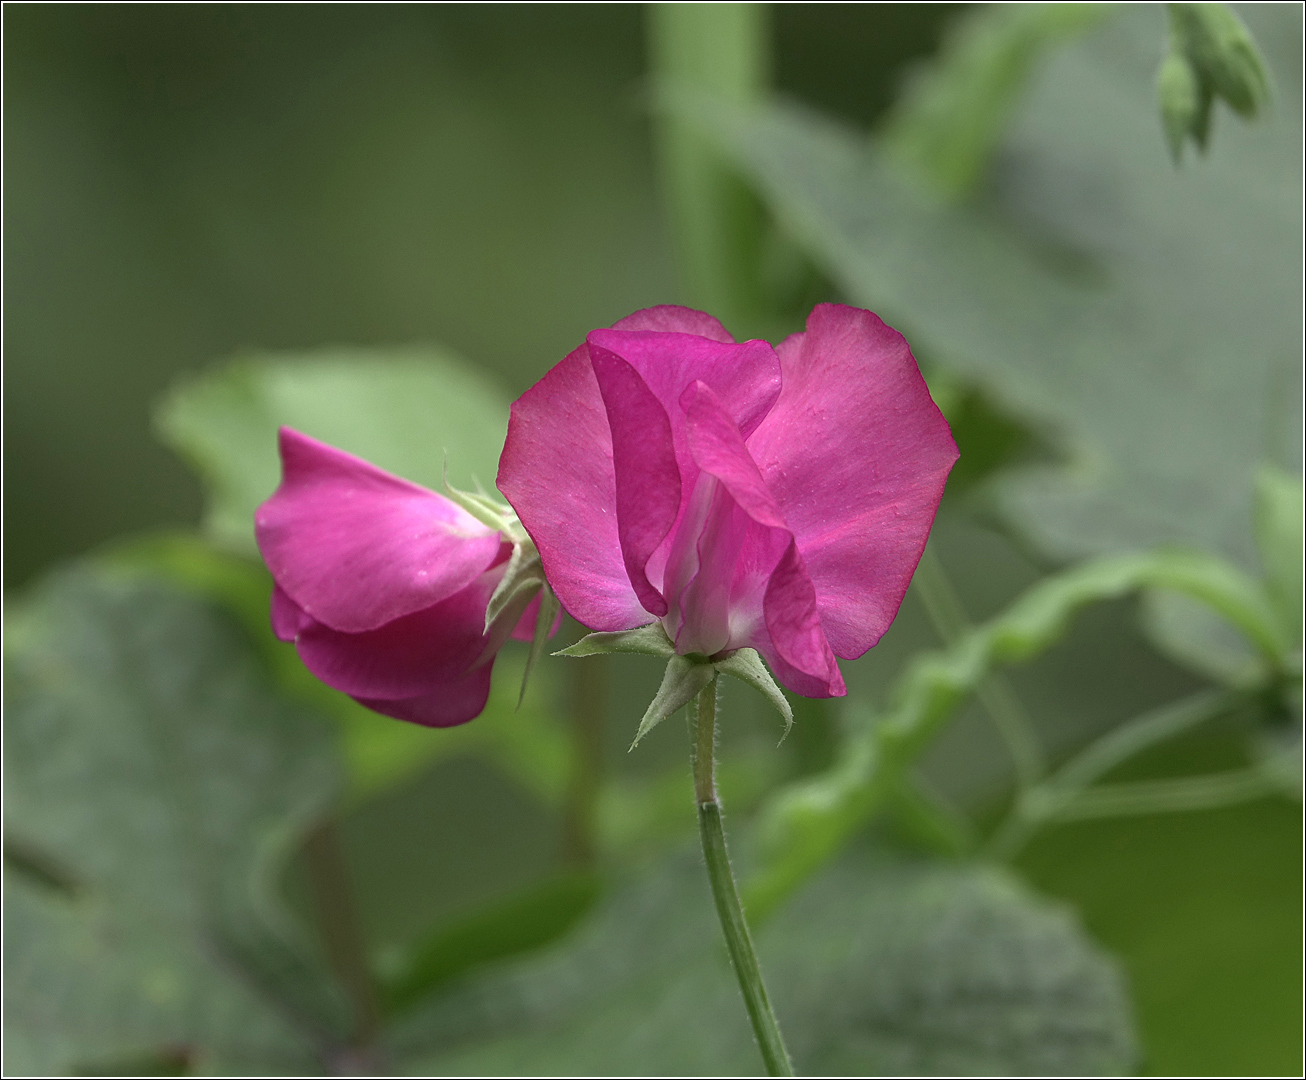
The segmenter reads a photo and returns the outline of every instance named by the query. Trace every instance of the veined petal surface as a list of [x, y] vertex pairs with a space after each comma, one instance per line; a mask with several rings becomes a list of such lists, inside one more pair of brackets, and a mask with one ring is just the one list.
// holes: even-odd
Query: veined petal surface
[[933, 401], [904, 338], [871, 312], [835, 304], [820, 304], [811, 312], [805, 333], [795, 334], [778, 347], [784, 382], [778, 402], [748, 440], [748, 448], [792, 532], [816, 593], [816, 603], [826, 638], [836, 655], [853, 659], [874, 645], [892, 622], [921, 555], [957, 449], [946, 422]]

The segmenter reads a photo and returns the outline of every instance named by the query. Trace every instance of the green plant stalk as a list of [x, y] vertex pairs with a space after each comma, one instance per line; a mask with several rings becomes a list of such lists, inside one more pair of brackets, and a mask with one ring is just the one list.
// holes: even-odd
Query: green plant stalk
[[[661, 110], [655, 119], [655, 143], [666, 209], [675, 242], [685, 302], [712, 312], [730, 325], [748, 324], [761, 304], [758, 267], [763, 215], [756, 199], [721, 154], [689, 122]], [[674, 88], [746, 105], [759, 99], [769, 79], [767, 6], [752, 3], [680, 4], [656, 3], [646, 6], [651, 67], [659, 90]]]
[[694, 784], [702, 846], [716, 908], [729, 953], [762, 1056], [769, 1076], [794, 1076], [793, 1067], [768, 997], [726, 850], [720, 801], [716, 792], [714, 771], [715, 729], [717, 687], [715, 681], [699, 693], [696, 708], [691, 708]]
[[565, 800], [563, 827], [563, 852], [565, 860], [572, 866], [585, 867], [592, 865], [596, 856], [596, 831], [597, 809], [602, 783], [604, 729], [606, 717], [606, 687], [607, 657], [599, 655], [572, 666], [573, 672], [571, 723], [571, 768]]

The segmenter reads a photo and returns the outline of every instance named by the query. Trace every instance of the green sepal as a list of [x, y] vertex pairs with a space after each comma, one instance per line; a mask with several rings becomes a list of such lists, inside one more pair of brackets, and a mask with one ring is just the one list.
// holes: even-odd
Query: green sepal
[[713, 664], [706, 659], [692, 659], [686, 656], [671, 655], [663, 679], [658, 691], [643, 717], [630, 748], [634, 749], [645, 735], [662, 721], [690, 702], [716, 678], [717, 672]]
[[484, 633], [486, 640], [479, 664], [493, 657], [509, 638], [531, 601], [544, 586], [543, 580], [538, 578], [527, 578], [518, 582], [511, 592], [501, 598], [491, 618], [488, 613]]
[[674, 647], [659, 621], [646, 626], [627, 631], [592, 633], [569, 647], [552, 654], [556, 656], [583, 657], [612, 653], [633, 653], [666, 657], [674, 656]]
[[789, 702], [755, 650], [747, 647], [736, 650], [723, 660], [716, 661], [714, 665], [718, 672], [734, 677], [759, 691], [776, 709], [784, 719], [785, 729], [780, 742], [787, 736], [793, 724], [793, 713]]
[[546, 583], [539, 557], [532, 545], [515, 543], [506, 570], [491, 596], [486, 609], [486, 634], [504, 611], [515, 603], [522, 594], [528, 594], [527, 601]]
[[1292, 476], [1278, 467], [1267, 463], [1261, 466], [1256, 477], [1254, 512], [1254, 527], [1268, 595], [1283, 624], [1290, 646], [1300, 644], [1302, 637], [1303, 484], [1300, 478]]
[[443, 484], [447, 497], [483, 524], [500, 531], [507, 535], [512, 534], [512, 525], [516, 524], [515, 514], [507, 507], [482, 492], [468, 492], [455, 488], [447, 481], [447, 460], [444, 467], [444, 477]]
[[543, 655], [553, 623], [561, 606], [553, 591], [548, 585], [544, 583], [540, 596], [540, 603], [536, 618], [535, 628], [523, 675], [518, 701], [518, 709], [524, 699], [529, 678], [536, 662]]

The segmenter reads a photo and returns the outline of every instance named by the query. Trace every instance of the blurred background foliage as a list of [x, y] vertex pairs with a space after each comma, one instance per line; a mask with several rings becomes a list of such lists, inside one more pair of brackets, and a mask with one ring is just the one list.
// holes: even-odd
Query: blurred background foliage
[[[398, 1070], [425, 1072], [748, 1072], [756, 1068], [742, 1012], [713, 950], [706, 890], [680, 852], [694, 828], [682, 734], [669, 723], [623, 753], [659, 673], [636, 657], [546, 662], [514, 712], [523, 652], [505, 651], [486, 715], [450, 732], [382, 720], [316, 683], [266, 627], [267, 575], [250, 558], [250, 512], [277, 482], [271, 432], [288, 422], [427, 485], [491, 482], [508, 403], [595, 327], [657, 302], [710, 306], [739, 336], [791, 333], [821, 298], [866, 304], [906, 332], [963, 449], [924, 564], [890, 634], [847, 671], [849, 707], [799, 701], [789, 741], [751, 690], [726, 690], [721, 775], [740, 867], [752, 887], [763, 961], [801, 1069], [830, 1072], [1297, 1073], [1300, 1069], [1300, 803], [1292, 798], [1300, 727], [1300, 11], [1263, 4], [1238, 8], [1268, 56], [1273, 103], [1253, 125], [1217, 108], [1208, 154], [1171, 166], [1150, 80], [1164, 49], [1164, 9], [784, 4], [671, 11], [634, 5], [5, 7], [5, 402], [7, 1068], [18, 1072]], [[1171, 798], [1155, 784], [1189, 776], [1238, 778], [1245, 786], [1194, 811], [1111, 816], [1110, 799]], [[1206, 552], [1195, 564], [1119, 552], [1177, 540]], [[1142, 732], [1129, 759], [1111, 757], [1110, 731]], [[990, 835], [1005, 869], [965, 858]]]

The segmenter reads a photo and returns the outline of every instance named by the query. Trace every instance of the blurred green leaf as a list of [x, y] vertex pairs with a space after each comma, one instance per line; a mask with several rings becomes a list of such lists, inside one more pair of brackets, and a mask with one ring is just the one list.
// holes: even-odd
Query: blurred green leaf
[[518, 894], [434, 930], [414, 948], [412, 954], [383, 986], [388, 1010], [401, 1013], [427, 995], [484, 964], [540, 948], [564, 934], [598, 898], [603, 883], [593, 871], [571, 871], [557, 875]]
[[1178, 593], [1148, 589], [1144, 594], [1141, 611], [1142, 621], [1149, 641], [1175, 662], [1215, 681], [1227, 684], [1244, 684], [1255, 678], [1260, 658], [1245, 636], [1209, 608], [1191, 597]]
[[1281, 664], [1286, 648], [1272, 611], [1258, 584], [1225, 561], [1194, 553], [1161, 551], [1092, 561], [1042, 580], [997, 616], [966, 634], [948, 649], [918, 655], [895, 684], [883, 715], [858, 714], [830, 770], [780, 789], [763, 809], [760, 826], [764, 848], [763, 864], [744, 890], [750, 913], [763, 913], [831, 856], [901, 786], [907, 768], [997, 665], [1029, 660], [1063, 637], [1073, 616], [1086, 605], [1120, 597], [1142, 588], [1166, 589], [1197, 599], [1236, 626], [1261, 651], [1261, 678]]
[[1110, 12], [1110, 5], [1051, 3], [978, 6], [952, 27], [933, 64], [917, 71], [881, 126], [880, 136], [888, 154], [912, 168], [943, 195], [953, 200], [969, 194], [986, 170], [1039, 58], [1049, 49], [1088, 30]]
[[436, 761], [462, 753], [483, 753], [549, 803], [561, 799], [569, 761], [565, 733], [552, 712], [553, 687], [548, 667], [535, 673], [533, 692], [519, 707], [511, 686], [519, 685], [527, 658], [514, 646], [500, 654], [489, 702], [477, 722], [439, 731], [382, 717], [321, 682], [304, 667], [292, 644], [280, 641], [272, 634], [268, 612], [272, 580], [260, 563], [222, 551], [200, 538], [184, 534], [155, 534], [122, 542], [104, 552], [105, 563], [123, 573], [162, 577], [173, 584], [220, 603], [239, 620], [280, 689], [292, 699], [337, 722], [348, 779], [348, 798], [355, 803], [370, 799], [419, 773]]
[[462, 488], [494, 484], [508, 418], [508, 397], [449, 352], [433, 348], [414, 347], [399, 349], [327, 349], [300, 354], [272, 353], [249, 354], [174, 388], [157, 407], [156, 428], [160, 437], [196, 469], [208, 489], [204, 527], [213, 540], [253, 554], [253, 512], [272, 493], [281, 476], [275, 435], [279, 426], [287, 425], [433, 490], [442, 490], [447, 462], [449, 480]]
[[[752, 109], [678, 99], [754, 181], [775, 212], [854, 302], [877, 310], [935, 362], [984, 387], [1004, 413], [1058, 433], [1068, 464], [1008, 474], [997, 495], [1004, 510], [1051, 553], [1064, 558], [1177, 541], [1220, 552], [1252, 566], [1251, 479], [1260, 459], [1292, 453], [1301, 397], [1279, 385], [1300, 354], [1300, 126], [1286, 93], [1283, 112], [1254, 127], [1232, 127], [1203, 167], [1177, 176], [1157, 135], [1151, 76], [1156, 36], [1154, 12], [1130, 8], [1115, 15], [1092, 34], [1056, 52], [1031, 83], [994, 164], [990, 198], [971, 208], [939, 206], [860, 134], [793, 106]], [[1291, 84], [1300, 69], [1300, 8], [1276, 7], [1256, 12], [1262, 39], [1278, 39], [1280, 72]]]
[[[1034, 898], [996, 869], [858, 851], [815, 881], [758, 934], [757, 943], [769, 990], [799, 1072], [818, 1075], [1109, 1074], [1127, 1072], [1135, 1062], [1129, 1008], [1116, 968], [1093, 947], [1068, 913]], [[756, 1075], [761, 1063], [720, 939], [700, 859], [689, 857], [660, 863], [598, 907], [574, 937], [541, 959], [481, 979], [415, 1013], [395, 1034], [395, 1052], [418, 1075]]]
[[348, 1022], [328, 974], [303, 945], [274, 898], [273, 879], [306, 828], [336, 795], [338, 776], [327, 732], [315, 720], [272, 693], [243, 635], [213, 608], [156, 582], [126, 581], [86, 567], [53, 578], [11, 617], [21, 625], [6, 655], [5, 761], [6, 826], [22, 845], [60, 868], [76, 886], [70, 896], [10, 868], [6, 908], [6, 1022], [26, 1060], [6, 1063], [8, 1070], [66, 1075], [72, 1069], [190, 1047], [199, 1071], [301, 1072], [319, 1067], [315, 1057], [341, 1039]]
[[1256, 481], [1255, 532], [1270, 598], [1278, 611], [1291, 642], [1300, 644], [1302, 639], [1303, 541], [1303, 483], [1301, 477], [1293, 477], [1274, 465], [1264, 463], [1258, 472]]

